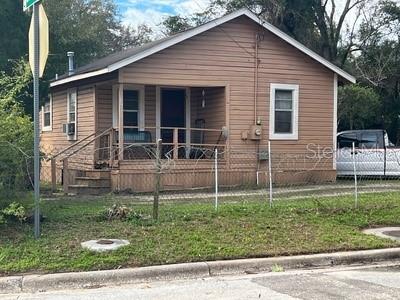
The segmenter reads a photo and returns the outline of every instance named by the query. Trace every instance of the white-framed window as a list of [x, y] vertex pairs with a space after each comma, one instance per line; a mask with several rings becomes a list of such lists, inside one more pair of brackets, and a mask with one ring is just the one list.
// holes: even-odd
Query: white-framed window
[[70, 124], [74, 124], [74, 134], [70, 135], [68, 135], [70, 140], [76, 140], [77, 136], [77, 89], [69, 89], [67, 95], [67, 123]]
[[52, 95], [50, 94], [44, 105], [43, 107], [42, 105], [42, 131], [51, 131], [52, 129]]
[[299, 91], [299, 85], [282, 84], [270, 84], [270, 102], [269, 135], [270, 139], [283, 140], [298, 140], [298, 113]]
[[[122, 103], [123, 127], [135, 127], [140, 130], [144, 130], [145, 124], [145, 106], [144, 102], [145, 94], [145, 89], [143, 85], [125, 84], [113, 85], [113, 99], [112, 110], [113, 119], [112, 123], [114, 128], [118, 128], [119, 124], [119, 97], [121, 97]], [[121, 95], [119, 94], [121, 89]]]

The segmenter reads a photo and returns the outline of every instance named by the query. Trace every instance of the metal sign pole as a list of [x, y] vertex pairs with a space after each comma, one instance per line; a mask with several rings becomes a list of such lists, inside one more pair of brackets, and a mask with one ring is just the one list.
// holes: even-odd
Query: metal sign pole
[[34, 28], [34, 70], [33, 74], [34, 90], [34, 203], [35, 207], [34, 212], [34, 232], [35, 238], [39, 238], [40, 234], [40, 209], [39, 204], [40, 190], [39, 157], [39, 61], [40, 53], [39, 20], [39, 3], [35, 3], [33, 8]]

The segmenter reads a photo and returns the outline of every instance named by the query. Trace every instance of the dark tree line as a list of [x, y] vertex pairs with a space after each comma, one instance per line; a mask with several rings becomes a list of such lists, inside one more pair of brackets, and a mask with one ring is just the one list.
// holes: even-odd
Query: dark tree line
[[[145, 25], [134, 28], [123, 25], [117, 12], [117, 8], [113, 0], [68, 0], [58, 1], [42, 1], [49, 19], [50, 33], [50, 52], [43, 80], [41, 86], [41, 95], [47, 94], [49, 80], [54, 78], [56, 74], [65, 74], [67, 67], [66, 51], [72, 51], [76, 52], [76, 65], [80, 66], [111, 53], [129, 47], [143, 44], [151, 40], [151, 29]], [[12, 74], [16, 62], [20, 62], [21, 58], [26, 61], [28, 49], [28, 35], [31, 13], [24, 13], [22, 9], [22, 1], [10, 0], [2, 0], [2, 10], [0, 10], [0, 70], [6, 74]], [[23, 103], [26, 112], [30, 115], [32, 114], [32, 98], [30, 94], [30, 85], [28, 84], [23, 94], [17, 100]]]

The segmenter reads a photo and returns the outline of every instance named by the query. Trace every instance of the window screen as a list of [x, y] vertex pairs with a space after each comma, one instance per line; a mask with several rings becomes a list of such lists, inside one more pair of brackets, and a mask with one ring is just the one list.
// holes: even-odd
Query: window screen
[[293, 90], [280, 90], [276, 89], [275, 92], [275, 129], [275, 133], [293, 133]]

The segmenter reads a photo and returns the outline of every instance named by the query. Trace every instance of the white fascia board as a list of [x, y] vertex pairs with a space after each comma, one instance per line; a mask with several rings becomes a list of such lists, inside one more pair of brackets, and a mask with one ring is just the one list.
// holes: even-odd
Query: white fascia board
[[84, 79], [100, 75], [105, 74], [110, 72], [107, 67], [103, 69], [95, 71], [68, 77], [65, 78], [60, 80], [55, 81], [51, 83], [50, 82], [50, 87], [54, 87], [60, 85], [78, 80]]

